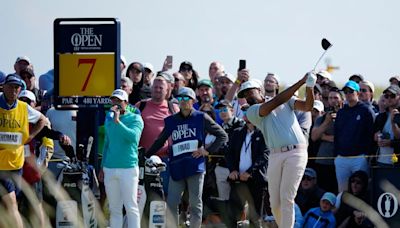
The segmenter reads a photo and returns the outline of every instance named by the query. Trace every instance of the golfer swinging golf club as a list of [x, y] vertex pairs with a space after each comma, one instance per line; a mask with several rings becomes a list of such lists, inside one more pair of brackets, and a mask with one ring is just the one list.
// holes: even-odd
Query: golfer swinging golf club
[[[299, 81], [281, 93], [271, 99], [265, 100], [261, 94], [258, 82], [250, 80], [242, 84], [238, 93], [238, 98], [245, 98], [251, 106], [247, 111], [247, 118], [258, 128], [262, 131], [266, 144], [270, 149], [269, 164], [267, 172], [270, 201], [272, 212], [279, 227], [286, 228], [294, 227], [294, 202], [295, 196], [306, 167], [308, 157], [307, 150], [307, 141], [303, 134], [293, 110], [312, 111], [314, 101], [313, 88], [316, 82], [316, 76], [313, 72], [309, 72]], [[306, 100], [300, 100], [292, 95], [306, 82]], [[244, 74], [248, 74], [248, 70], [242, 70], [238, 72], [240, 78]]]

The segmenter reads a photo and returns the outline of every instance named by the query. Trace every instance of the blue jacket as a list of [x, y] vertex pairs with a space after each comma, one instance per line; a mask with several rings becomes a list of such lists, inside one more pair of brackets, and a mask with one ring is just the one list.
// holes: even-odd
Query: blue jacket
[[375, 115], [373, 111], [369, 106], [362, 102], [358, 102], [355, 106], [351, 107], [347, 104], [343, 108], [338, 111], [336, 119], [334, 125], [334, 145], [335, 155], [348, 156], [353, 156], [363, 154], [370, 154], [373, 147], [373, 126]]
[[325, 212], [321, 211], [320, 207], [310, 209], [305, 215], [304, 218], [303, 228], [335, 228], [336, 226], [336, 221], [332, 211], [329, 211]]
[[180, 112], [170, 116], [165, 119], [165, 127], [153, 144], [148, 150], [146, 154], [148, 156], [153, 155], [164, 143], [171, 136], [172, 144], [169, 155], [170, 159], [169, 164], [171, 176], [175, 181], [181, 180], [199, 173], [205, 172], [205, 157], [195, 158], [192, 157], [192, 153], [202, 146], [203, 146], [206, 134], [209, 133], [216, 136], [216, 140], [207, 149], [211, 154], [216, 153], [219, 149], [227, 140], [227, 136], [222, 127], [215, 123], [207, 114], [193, 109], [189, 116], [185, 117]]

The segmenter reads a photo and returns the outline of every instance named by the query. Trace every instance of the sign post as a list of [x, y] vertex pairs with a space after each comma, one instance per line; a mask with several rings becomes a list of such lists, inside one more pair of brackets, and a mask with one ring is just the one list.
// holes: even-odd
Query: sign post
[[94, 137], [93, 153], [91, 153], [90, 162], [98, 169], [97, 142], [98, 144], [98, 128], [100, 121], [100, 113], [104, 112], [104, 107], [111, 103], [109, 97], [115, 88], [120, 88], [120, 21], [114, 18], [59, 18], [54, 21], [54, 86], [54, 105], [56, 109], [67, 110], [78, 110], [77, 123], [77, 145], [81, 144], [86, 145], [90, 136]]

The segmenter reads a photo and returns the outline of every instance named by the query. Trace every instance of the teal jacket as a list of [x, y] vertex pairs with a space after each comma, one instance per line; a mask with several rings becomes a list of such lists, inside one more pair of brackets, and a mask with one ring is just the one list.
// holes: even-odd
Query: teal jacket
[[107, 114], [104, 126], [105, 126], [105, 139], [104, 144], [102, 166], [108, 168], [132, 168], [138, 166], [138, 146], [141, 135], [144, 125], [143, 121], [140, 115], [131, 112], [127, 112], [123, 115], [120, 116], [120, 123], [115, 123], [113, 119], [113, 112], [106, 113]]

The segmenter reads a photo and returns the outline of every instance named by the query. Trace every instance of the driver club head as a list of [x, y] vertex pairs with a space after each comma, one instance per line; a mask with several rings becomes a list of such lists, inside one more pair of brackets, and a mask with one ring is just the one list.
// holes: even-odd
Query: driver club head
[[332, 45], [327, 39], [323, 38], [321, 42], [322, 48], [325, 50], [329, 49]]
[[323, 38], [321, 42], [321, 45], [324, 50], [324, 51], [314, 66], [313, 70], [315, 70], [318, 64], [327, 51], [332, 45], [326, 38]]

